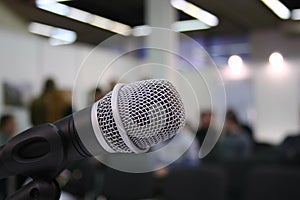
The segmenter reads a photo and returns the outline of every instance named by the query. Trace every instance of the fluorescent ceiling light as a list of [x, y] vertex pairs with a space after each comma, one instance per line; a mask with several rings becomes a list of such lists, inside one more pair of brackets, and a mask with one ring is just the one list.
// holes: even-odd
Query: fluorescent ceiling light
[[46, 25], [38, 23], [33, 22], [31, 23], [30, 23], [28, 28], [29, 32], [36, 34], [42, 35], [43, 36], [50, 37], [52, 32], [53, 27], [51, 26]]
[[98, 16], [94, 16], [94, 17], [91, 21], [90, 23], [91, 25], [105, 29], [109, 29], [111, 27], [109, 27], [111, 23], [111, 20], [108, 19], [103, 17]]
[[191, 16], [212, 27], [215, 26], [217, 26], [219, 22], [218, 18], [212, 14], [196, 6], [195, 5], [184, 0], [171, 0], [171, 5], [177, 9], [182, 11]]
[[72, 43], [76, 40], [77, 37], [75, 32], [69, 30], [58, 28], [54, 28], [51, 35], [51, 38], [53, 38], [64, 41]]
[[111, 20], [103, 17], [94, 15], [93, 18], [89, 24], [90, 24], [97, 27], [107, 30], [123, 35], [127, 36], [131, 34], [131, 27], [127, 25]]
[[150, 35], [152, 31], [152, 28], [148, 25], [140, 25], [142, 26], [137, 26], [133, 28], [132, 33], [132, 35], [137, 37]]
[[[172, 24], [172, 29], [177, 32], [181, 32], [198, 30], [202, 30], [212, 28], [198, 20], [185, 20], [183, 21], [178, 21]], [[142, 25], [140, 26], [135, 26], [132, 30], [132, 35], [137, 37], [150, 35], [152, 31], [152, 28], [148, 25]]]
[[187, 20], [183, 21], [180, 21], [176, 22], [172, 25], [172, 29], [175, 31], [180, 32], [190, 31], [199, 30], [208, 29], [211, 27], [206, 24], [205, 24], [198, 20]]
[[61, 42], [58, 44], [70, 44], [76, 41], [77, 37], [77, 35], [75, 32], [68, 30], [51, 26], [34, 22], [30, 23], [28, 28], [29, 32], [40, 35], [45, 36], [50, 38], [49, 40], [52, 45], [54, 40], [56, 41], [56, 46], [58, 43], [59, 40]]
[[70, 7], [63, 4], [57, 3], [56, 1], [52, 0], [37, 0], [36, 3], [37, 7], [44, 10], [60, 15], [62, 15], [64, 16], [68, 14]]
[[130, 26], [114, 21], [113, 23], [112, 21], [112, 28], [108, 30], [110, 30], [116, 33], [123, 35], [128, 36], [130, 35], [132, 30]]
[[62, 45], [71, 44], [69, 42], [57, 39], [53, 38], [49, 38], [49, 44], [53, 46], [57, 46]]
[[63, 4], [58, 3], [56, 0], [36, 0], [36, 4], [38, 8], [54, 13], [60, 15], [76, 20], [81, 22], [90, 24], [97, 27], [126, 36], [131, 34], [131, 27], [127, 25], [118, 22], [102, 17], [74, 8]]
[[89, 13], [75, 8], [69, 7], [69, 12], [64, 16], [67, 16], [69, 18], [82, 22], [86, 23], [90, 23], [93, 16], [93, 15]]
[[300, 9], [294, 9], [293, 11], [292, 9], [291, 15], [291, 19], [294, 20], [300, 20]]
[[291, 13], [289, 9], [282, 3], [278, 0], [261, 0], [264, 4], [272, 10], [279, 18], [284, 19], [289, 19], [291, 15]]

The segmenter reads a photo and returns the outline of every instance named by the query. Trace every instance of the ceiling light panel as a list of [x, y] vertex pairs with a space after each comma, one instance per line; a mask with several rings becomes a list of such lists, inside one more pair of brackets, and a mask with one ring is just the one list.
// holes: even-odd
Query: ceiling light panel
[[293, 11], [292, 9], [291, 15], [291, 19], [294, 20], [300, 20], [300, 9], [294, 9]]
[[191, 16], [197, 19], [211, 27], [216, 26], [219, 24], [219, 19], [214, 15], [205, 10], [198, 7], [193, 4], [188, 2], [184, 0], [171, 0], [171, 5], [175, 8], [182, 11]]
[[285, 20], [290, 18], [291, 14], [290, 10], [282, 3], [278, 0], [260, 0], [271, 10], [280, 18]]
[[102, 17], [81, 10], [56, 2], [58, 1], [52, 0], [36, 0], [36, 4], [38, 8], [54, 13], [60, 15], [67, 17], [71, 19], [90, 24], [94, 26], [120, 34], [125, 35], [130, 35], [131, 31], [131, 27], [127, 25]]
[[[73, 31], [68, 30], [51, 26], [39, 23], [33, 22], [29, 24], [28, 28], [29, 32], [40, 35], [45, 36], [50, 38], [49, 42], [53, 45], [55, 41], [57, 46], [59, 44], [70, 44], [76, 41], [77, 37], [77, 34]], [[51, 42], [52, 40], [52, 44]]]

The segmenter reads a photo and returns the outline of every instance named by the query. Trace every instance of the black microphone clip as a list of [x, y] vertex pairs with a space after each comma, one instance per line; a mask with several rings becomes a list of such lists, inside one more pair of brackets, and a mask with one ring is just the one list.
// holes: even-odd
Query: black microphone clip
[[21, 174], [36, 179], [51, 180], [58, 176], [60, 172], [64, 169], [69, 162], [81, 159], [92, 155], [88, 152], [85, 148], [78, 137], [74, 125], [74, 121], [72, 115], [58, 121], [53, 124], [49, 123], [40, 125], [29, 129], [25, 131], [13, 138], [5, 145], [0, 148], [0, 179], [12, 175]]

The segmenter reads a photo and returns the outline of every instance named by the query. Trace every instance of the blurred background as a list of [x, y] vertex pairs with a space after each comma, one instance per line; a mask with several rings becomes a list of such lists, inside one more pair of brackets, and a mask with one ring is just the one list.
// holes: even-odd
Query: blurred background
[[[189, 119], [198, 122], [189, 124], [184, 130], [188, 138], [195, 138], [195, 141], [177, 163], [156, 172], [134, 175], [115, 171], [92, 159], [74, 164], [59, 177], [65, 192], [62, 198], [71, 199], [300, 199], [300, 195], [296, 186], [300, 180], [300, 108], [299, 71], [300, 57], [300, 0], [229, 0], [225, 1], [211, 0], [132, 0], [128, 1], [116, 0], [104, 1], [92, 0], [0, 0], [0, 84], [1, 144], [5, 143], [10, 137], [34, 125], [46, 122], [52, 122], [101, 98], [111, 90], [120, 77], [132, 67], [141, 65], [152, 60], [168, 65], [173, 65], [191, 81], [199, 99], [199, 105], [189, 104]], [[77, 94], [72, 96], [72, 92], [80, 67], [89, 65], [91, 69], [103, 68], [102, 64], [108, 62], [124, 52], [146, 45], [159, 45], [160, 48], [171, 49], [177, 52], [194, 65], [214, 88], [218, 88], [220, 82], [214, 78], [218, 69], [224, 85], [226, 97], [226, 101], [220, 96], [215, 109], [212, 110], [212, 103], [204, 84], [197, 86], [199, 77], [186, 62], [179, 61], [171, 57], [142, 49], [131, 52], [116, 63], [100, 82], [93, 81], [95, 70], [85, 71]], [[197, 155], [207, 133], [214, 135], [214, 126], [223, 128], [221, 136], [211, 152], [202, 160]], [[25, 177], [17, 177], [0, 182], [2, 198], [24, 184]], [[160, 35], [150, 35], [149, 26], [167, 28], [186, 35], [202, 46], [201, 50], [185, 37], [176, 37], [171, 32]], [[140, 73], [133, 73], [124, 81], [140, 80], [151, 76], [151, 71]], [[120, 35], [107, 42], [103, 42], [116, 34]], [[225, 108], [217, 109], [220, 104], [226, 104]], [[220, 123], [224, 112], [225, 123]]]

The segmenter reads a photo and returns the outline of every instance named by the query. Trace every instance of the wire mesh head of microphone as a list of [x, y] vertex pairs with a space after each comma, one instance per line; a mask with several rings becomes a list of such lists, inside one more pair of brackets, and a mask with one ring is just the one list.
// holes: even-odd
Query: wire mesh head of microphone
[[125, 85], [117, 84], [113, 91], [109, 93], [97, 103], [97, 114], [98, 124], [102, 135], [106, 143], [109, 152], [135, 153], [139, 153], [147, 151], [151, 147], [172, 137], [177, 133], [179, 129], [183, 127], [185, 122], [185, 110], [179, 94], [173, 85], [169, 81], [162, 79], [151, 79], [132, 83]]

